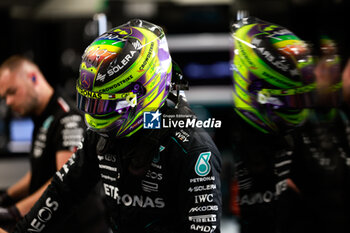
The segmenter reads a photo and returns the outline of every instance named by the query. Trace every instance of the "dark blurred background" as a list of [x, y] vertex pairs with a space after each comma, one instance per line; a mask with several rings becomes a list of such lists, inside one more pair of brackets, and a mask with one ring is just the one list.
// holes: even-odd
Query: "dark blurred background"
[[[246, 10], [250, 14], [265, 20], [288, 27], [303, 39], [316, 44], [318, 36], [322, 33], [326, 33], [339, 42], [340, 52], [346, 57], [349, 53], [346, 34], [349, 18], [349, 1], [344, 0], [202, 0], [60, 0], [0, 0], [0, 19], [2, 23], [0, 40], [1, 46], [0, 61], [15, 53], [25, 54], [37, 62], [47, 77], [53, 85], [64, 85], [68, 80], [77, 77], [80, 57], [84, 49], [97, 35], [97, 22], [92, 20], [95, 13], [105, 13], [108, 21], [108, 28], [119, 25], [132, 18], [140, 18], [151, 21], [164, 27], [167, 35], [176, 37], [169, 44], [174, 57], [184, 70], [194, 70], [190, 77], [195, 85], [216, 84], [226, 84], [229, 80], [229, 72], [222, 71], [225, 66], [224, 62], [229, 58], [227, 42], [222, 42], [223, 36], [229, 32], [230, 25], [236, 18], [237, 10]], [[195, 35], [204, 33], [212, 33], [206, 38], [211, 47], [203, 45], [201, 49]], [[182, 40], [175, 36], [184, 34], [191, 35]], [[202, 72], [217, 68], [220, 72]], [[187, 69], [186, 65], [191, 62], [195, 63]], [[208, 66], [196, 66], [196, 63], [210, 65]], [[217, 67], [209, 66], [216, 63]]]

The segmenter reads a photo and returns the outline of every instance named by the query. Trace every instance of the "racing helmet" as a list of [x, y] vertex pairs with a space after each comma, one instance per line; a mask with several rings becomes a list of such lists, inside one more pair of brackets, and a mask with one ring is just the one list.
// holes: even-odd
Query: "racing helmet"
[[289, 30], [278, 25], [263, 21], [254, 17], [248, 17], [240, 20], [232, 25], [231, 32], [233, 43], [232, 55], [233, 81], [233, 99], [235, 110], [244, 120], [259, 130], [264, 133], [280, 132], [300, 125], [305, 121], [308, 115], [308, 107], [312, 106], [314, 95], [315, 86], [314, 69], [314, 58], [311, 54], [307, 44]]
[[162, 28], [149, 22], [137, 19], [134, 19], [121, 26], [112, 29], [96, 38], [86, 49], [82, 57], [82, 61], [80, 67], [80, 75], [76, 83], [77, 95], [77, 107], [85, 113], [85, 121], [88, 127], [92, 130], [105, 135], [117, 137], [126, 137], [130, 136], [139, 130], [143, 124], [143, 113], [147, 111], [155, 111], [163, 105], [168, 95], [170, 87], [172, 71], [172, 63], [166, 39]]

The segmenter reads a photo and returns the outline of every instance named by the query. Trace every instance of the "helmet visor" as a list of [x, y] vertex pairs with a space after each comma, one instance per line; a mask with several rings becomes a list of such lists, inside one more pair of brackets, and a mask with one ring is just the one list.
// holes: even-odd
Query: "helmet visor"
[[115, 94], [108, 94], [96, 92], [89, 91], [84, 89], [77, 83], [76, 87], [77, 91], [77, 107], [82, 111], [89, 114], [96, 115], [103, 115], [113, 113], [124, 114], [131, 107], [135, 107], [137, 103], [137, 95], [132, 92], [119, 93]]

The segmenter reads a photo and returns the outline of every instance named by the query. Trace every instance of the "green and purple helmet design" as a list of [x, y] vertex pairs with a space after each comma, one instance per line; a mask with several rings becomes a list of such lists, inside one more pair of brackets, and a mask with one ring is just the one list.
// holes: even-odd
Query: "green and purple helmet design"
[[283, 130], [301, 125], [305, 120], [308, 115], [307, 107], [311, 106], [313, 101], [315, 88], [314, 65], [314, 60], [305, 42], [298, 38], [294, 33], [283, 27], [257, 19], [253, 17], [247, 17], [232, 25], [233, 50], [232, 51], [233, 75], [233, 98], [235, 110], [244, 120], [264, 133], [279, 132]]
[[168, 95], [171, 81], [172, 62], [167, 43], [163, 30], [158, 26], [145, 21], [136, 19], [113, 29], [103, 34], [93, 41], [86, 49], [83, 55], [80, 70], [80, 76], [77, 82], [77, 107], [85, 113], [85, 120], [88, 127], [96, 132], [117, 137], [126, 137], [130, 136], [139, 130], [143, 124], [143, 112], [155, 111], [163, 105]]

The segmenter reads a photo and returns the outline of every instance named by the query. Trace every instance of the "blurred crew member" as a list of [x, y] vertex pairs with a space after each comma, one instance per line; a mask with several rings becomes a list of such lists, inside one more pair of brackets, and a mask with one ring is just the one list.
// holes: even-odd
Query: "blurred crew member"
[[[80, 113], [72, 103], [68, 102], [68, 99], [55, 92], [53, 88], [47, 81], [37, 65], [31, 61], [23, 57], [15, 55], [4, 61], [0, 68], [0, 96], [6, 100], [6, 104], [15, 112], [22, 116], [28, 116], [32, 118], [34, 124], [32, 145], [30, 153], [30, 162], [31, 168], [29, 172], [15, 184], [5, 190], [1, 190], [0, 199], [0, 226], [10, 229], [30, 210], [49, 184], [53, 176], [68, 160], [81, 142], [84, 129], [84, 125], [82, 117]], [[67, 223], [68, 229], [58, 228], [56, 232], [89, 232], [83, 230], [78, 220], [71, 215]], [[93, 205], [95, 199], [91, 199], [89, 207], [98, 207], [90, 217], [97, 217], [99, 212], [102, 216], [102, 203]], [[79, 213], [79, 218], [83, 218], [87, 215]]]

